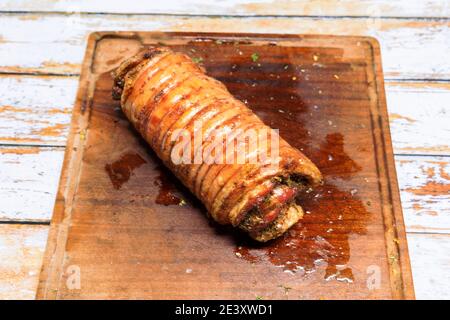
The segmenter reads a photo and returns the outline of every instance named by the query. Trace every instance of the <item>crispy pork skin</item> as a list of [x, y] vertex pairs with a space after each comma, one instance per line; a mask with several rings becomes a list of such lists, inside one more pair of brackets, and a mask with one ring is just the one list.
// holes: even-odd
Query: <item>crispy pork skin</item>
[[[256, 240], [264, 242], [279, 237], [302, 217], [303, 211], [300, 204], [296, 203], [296, 196], [322, 182], [322, 176], [317, 167], [303, 154], [280, 137], [278, 141], [276, 162], [249, 161], [271, 153], [273, 131], [262, 122], [245, 104], [233, 97], [222, 83], [206, 75], [204, 70], [188, 56], [165, 47], [148, 47], [122, 63], [114, 73], [113, 97], [121, 102], [122, 111], [163, 162], [203, 203], [214, 220], [222, 224], [230, 224], [243, 230]], [[214, 149], [216, 141], [222, 141], [224, 147], [234, 147], [237, 140], [246, 142], [246, 151], [239, 161], [224, 161], [224, 152], [207, 152]], [[270, 133], [256, 143], [252, 143], [245, 137], [239, 140], [248, 130], [261, 131]], [[195, 143], [195, 133], [200, 133], [202, 138], [200, 143]], [[184, 157], [182, 162], [175, 159], [177, 154]], [[233, 154], [232, 159], [238, 158], [238, 154]], [[186, 139], [186, 132], [191, 134]], [[197, 156], [202, 160], [196, 162]]]

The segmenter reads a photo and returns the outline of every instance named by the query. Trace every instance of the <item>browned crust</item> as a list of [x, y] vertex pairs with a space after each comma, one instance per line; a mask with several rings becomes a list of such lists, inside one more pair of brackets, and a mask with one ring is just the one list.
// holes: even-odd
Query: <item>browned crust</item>
[[[147, 47], [133, 57], [124, 61], [114, 73], [114, 83], [112, 91], [114, 99], [120, 100], [125, 113], [136, 128], [153, 148], [157, 154], [182, 182], [204, 203], [212, 217], [220, 223], [238, 226], [246, 231], [254, 238], [260, 241], [266, 241], [279, 236], [302, 216], [302, 209], [294, 203], [295, 196], [302, 190], [320, 183], [323, 178], [316, 166], [305, 156], [280, 138], [280, 163], [278, 169], [264, 173], [262, 164], [186, 164], [176, 165], [171, 162], [170, 155], [175, 143], [166, 141], [173, 130], [183, 128], [193, 133], [193, 123], [200, 119], [204, 121], [204, 130], [217, 129], [226, 124], [234, 128], [268, 128], [245, 105], [230, 94], [222, 83], [205, 75], [202, 69], [184, 54], [175, 53], [164, 47]], [[280, 181], [286, 181], [294, 176], [303, 177], [297, 186], [280, 186], [280, 182], [272, 183], [274, 177]], [[200, 148], [192, 148], [192, 156], [204, 150], [212, 142], [204, 141]], [[290, 196], [276, 198], [281, 189]], [[185, 94], [177, 100], [173, 100], [177, 91]], [[272, 204], [268, 207], [263, 204], [264, 199]], [[265, 150], [253, 149], [257, 154]]]

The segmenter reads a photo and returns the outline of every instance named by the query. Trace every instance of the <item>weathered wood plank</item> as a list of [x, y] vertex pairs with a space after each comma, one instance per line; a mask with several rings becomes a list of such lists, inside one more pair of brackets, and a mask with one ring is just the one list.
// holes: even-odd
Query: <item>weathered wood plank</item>
[[390, 122], [390, 127], [395, 154], [421, 154], [450, 155], [450, 111], [449, 107], [450, 95], [450, 83], [403, 83], [387, 83], [385, 84]]
[[77, 85], [77, 77], [40, 77], [18, 76], [2, 75], [0, 78], [0, 143], [5, 144], [26, 144], [64, 146], [68, 132], [72, 107], [75, 97]]
[[48, 231], [49, 227], [40, 225], [26, 225], [0, 224], [0, 300], [11, 299], [34, 299], [44, 252], [46, 244]]
[[450, 158], [446, 157], [414, 157], [396, 156], [396, 165], [406, 225], [409, 232], [421, 232], [450, 233]]
[[[33, 299], [35, 294], [43, 255], [47, 238], [48, 226], [32, 225], [18, 225], [0, 224], [0, 258], [2, 262], [0, 266], [0, 299]], [[450, 259], [448, 253], [450, 249], [450, 235], [424, 234], [408, 234], [408, 243], [412, 266], [416, 295], [417, 299], [450, 299], [448, 289], [450, 282], [449, 270], [450, 266]]]
[[[0, 144], [20, 144], [35, 145], [64, 146], [66, 142], [72, 108], [78, 83], [77, 77], [68, 77], [0, 75]], [[387, 83], [386, 89], [392, 136], [395, 154], [429, 154], [450, 155], [450, 128], [448, 124], [447, 103], [450, 99], [450, 84], [423, 82], [419, 83]]]
[[[0, 147], [0, 203], [5, 204], [0, 207], [0, 220], [7, 221], [16, 220], [49, 221], [52, 213], [62, 163], [63, 153], [63, 148], [17, 147]], [[408, 232], [450, 233], [450, 193], [450, 157], [432, 157], [396, 156], [396, 163], [406, 227]]]
[[206, 0], [188, 0], [178, 1], [174, 0], [158, 1], [148, 1], [130, 0], [125, 2], [117, 0], [109, 1], [107, 5], [102, 0], [86, 0], [74, 2], [67, 0], [60, 1], [48, 0], [36, 2], [29, 0], [8, 0], [0, 3], [0, 11], [18, 11], [83, 12], [116, 13], [145, 13], [213, 15], [231, 15], [250, 16], [254, 15], [323, 16], [373, 16], [396, 17], [450, 17], [450, 7], [446, 1], [438, 0], [418, 1], [396, 0], [398, 1], [376, 0], [357, 1], [353, 0], [321, 0], [311, 1], [299, 0], [293, 1], [283, 0], [279, 1], [269, 0], [242, 0], [220, 1], [211, 2]]
[[6, 221], [13, 220], [49, 221], [53, 208], [63, 159], [64, 149], [60, 148], [16, 147], [7, 147], [1, 146], [0, 152], [0, 220]]
[[148, 15], [99, 15], [73, 14], [69, 15], [55, 14], [48, 15], [30, 14], [3, 14], [0, 18], [0, 72], [19, 72], [73, 74], [79, 73], [81, 60], [83, 56], [87, 37], [90, 32], [101, 30], [136, 30], [189, 31], [248, 32], [279, 33], [303, 33], [349, 35], [367, 35], [377, 37], [381, 43], [385, 76], [388, 79], [398, 78], [407, 79], [450, 79], [450, 66], [447, 55], [450, 50], [450, 42], [444, 40], [450, 38], [450, 20], [421, 20], [349, 18], [336, 19], [300, 18], [275, 18], [271, 17], [253, 18], [237, 18], [217, 19], [213, 17], [200, 17]]
[[450, 299], [450, 292], [448, 289], [450, 286], [450, 235], [414, 234], [407, 234], [409, 251], [411, 260], [413, 277], [416, 296], [417, 299]]

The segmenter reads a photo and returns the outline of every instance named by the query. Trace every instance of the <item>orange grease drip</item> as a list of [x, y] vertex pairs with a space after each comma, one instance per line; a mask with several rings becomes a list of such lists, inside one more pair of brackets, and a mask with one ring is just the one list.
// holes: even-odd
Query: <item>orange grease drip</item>
[[111, 181], [114, 188], [119, 189], [129, 180], [134, 170], [142, 165], [147, 162], [137, 153], [125, 153], [116, 161], [110, 164], [105, 164], [105, 169]]
[[303, 219], [295, 225], [282, 237], [266, 244], [259, 244], [251, 242], [244, 236], [238, 240], [238, 245], [235, 251], [236, 256], [252, 263], [263, 261], [269, 261], [274, 265], [280, 267], [286, 272], [297, 273], [305, 275], [315, 271], [318, 266], [326, 266], [325, 277], [328, 280], [334, 279], [344, 281], [353, 282], [353, 276], [350, 268], [346, 267], [350, 257], [350, 250], [348, 238], [351, 233], [362, 234], [366, 233], [364, 219], [368, 219], [369, 214], [366, 210], [364, 204], [349, 193], [341, 190], [327, 183], [312, 192], [302, 195], [298, 200], [305, 212]]
[[171, 205], [183, 205], [185, 202], [183, 198], [181, 197], [180, 192], [177, 187], [175, 178], [167, 174], [165, 169], [159, 167], [159, 174], [154, 182], [155, 186], [159, 187], [157, 196], [155, 200], [155, 203], [166, 206]]

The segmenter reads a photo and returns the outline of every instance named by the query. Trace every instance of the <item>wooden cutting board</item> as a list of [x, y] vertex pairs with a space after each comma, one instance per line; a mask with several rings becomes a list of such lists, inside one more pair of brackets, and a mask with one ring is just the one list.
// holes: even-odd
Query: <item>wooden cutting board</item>
[[[373, 38], [301, 35], [109, 32], [92, 34], [88, 41], [64, 164], [37, 296], [41, 299], [130, 298], [159, 299], [342, 299], [413, 299], [414, 293], [389, 131], [379, 45]], [[118, 103], [111, 98], [112, 81], [110, 73], [121, 61], [137, 52], [142, 45], [163, 44], [185, 52], [206, 68], [208, 74], [222, 81], [237, 98], [247, 103], [265, 123], [280, 130], [280, 134], [292, 145], [300, 149], [318, 165], [325, 177], [325, 185], [299, 201], [307, 212], [304, 219], [282, 238], [267, 244], [255, 243], [236, 230], [218, 225], [208, 220], [203, 207], [164, 167], [126, 120]]]

